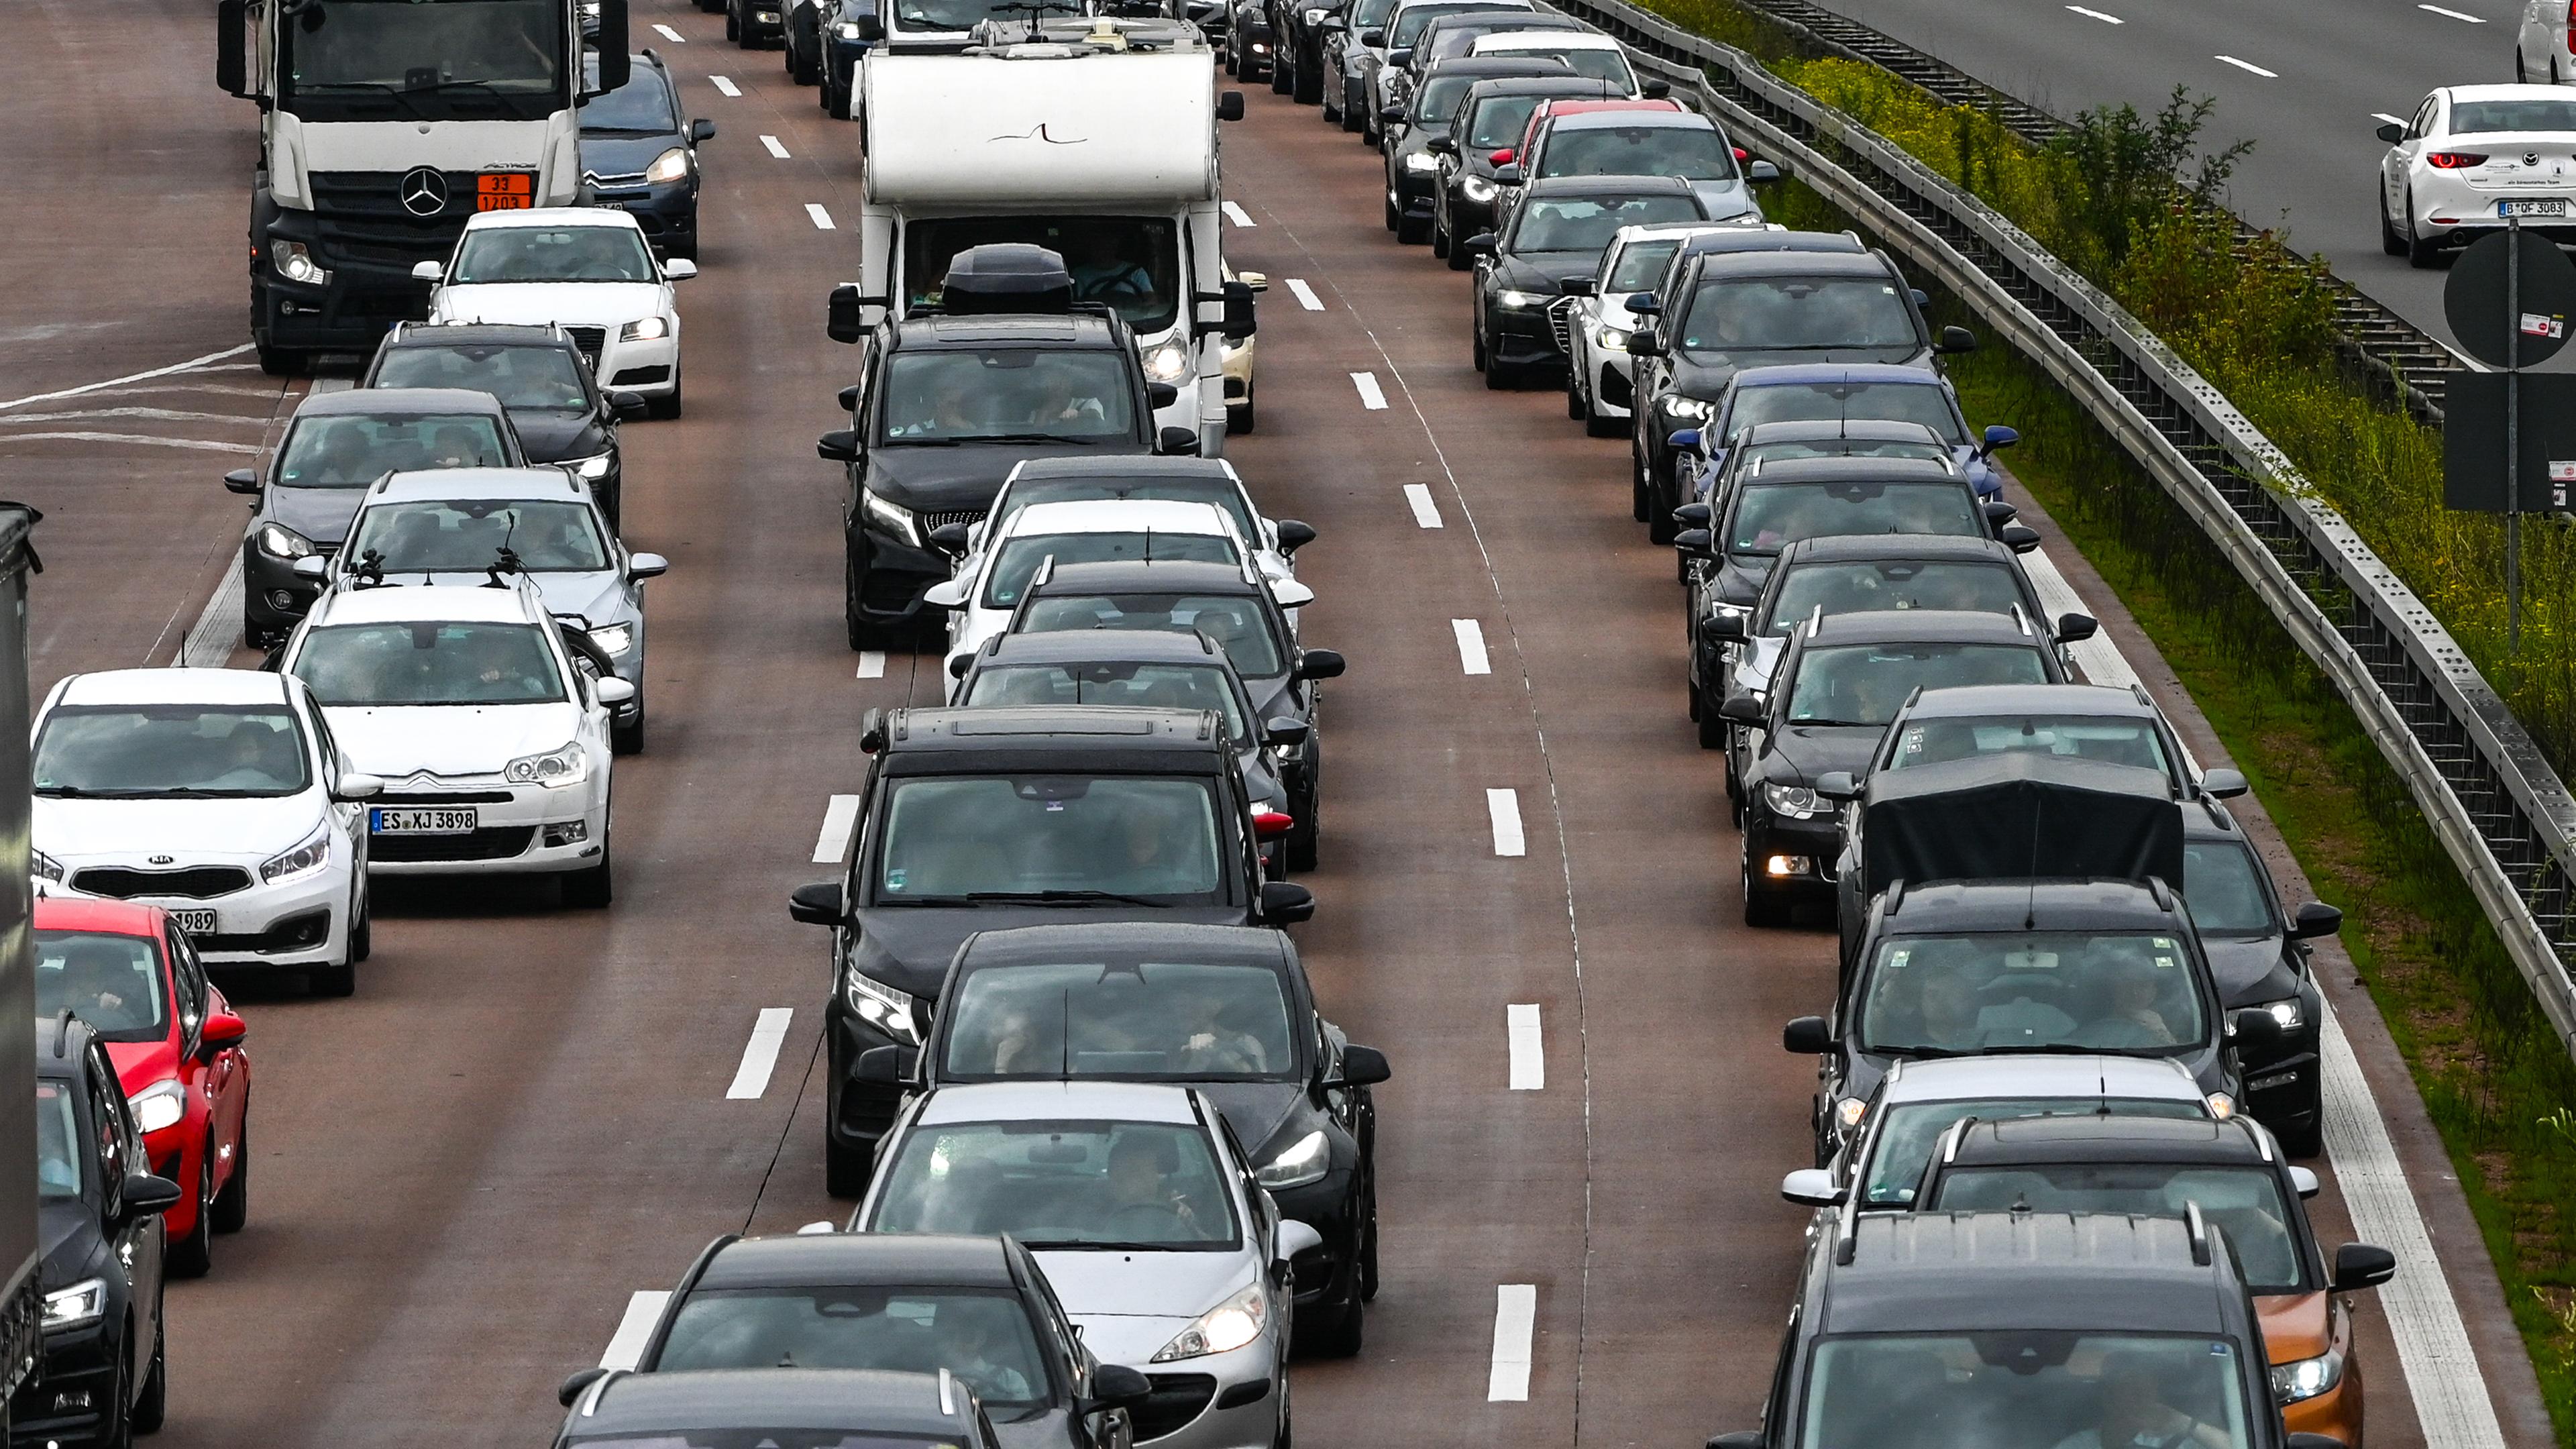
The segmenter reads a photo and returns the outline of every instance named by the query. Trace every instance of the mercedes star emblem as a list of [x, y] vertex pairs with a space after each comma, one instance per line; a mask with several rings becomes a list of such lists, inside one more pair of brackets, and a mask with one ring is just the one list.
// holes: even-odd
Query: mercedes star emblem
[[417, 167], [406, 173], [399, 182], [398, 195], [402, 206], [415, 216], [428, 217], [437, 215], [445, 210], [448, 200], [447, 180], [441, 172], [428, 167]]

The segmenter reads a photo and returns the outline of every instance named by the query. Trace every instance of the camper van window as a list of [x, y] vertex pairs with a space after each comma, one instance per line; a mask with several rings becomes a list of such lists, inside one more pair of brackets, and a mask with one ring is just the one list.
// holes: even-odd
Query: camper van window
[[1014, 5], [1000, 0], [900, 0], [895, 14], [902, 26], [928, 30], [953, 31], [967, 30], [989, 19], [1026, 19], [1029, 13], [1026, 3]]
[[1179, 260], [1175, 223], [1168, 217], [1076, 217], [1000, 216], [917, 220], [905, 225], [905, 276], [912, 306], [936, 302], [951, 258], [967, 248], [994, 243], [1031, 243], [1061, 254], [1073, 279], [1076, 301], [1112, 306], [1136, 331], [1152, 334], [1169, 326], [1177, 313]]

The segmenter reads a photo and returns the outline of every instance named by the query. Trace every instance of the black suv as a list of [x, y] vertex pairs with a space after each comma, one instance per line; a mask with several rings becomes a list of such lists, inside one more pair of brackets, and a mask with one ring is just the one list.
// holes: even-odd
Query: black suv
[[629, 391], [602, 391], [593, 374], [602, 329], [489, 323], [436, 325], [403, 322], [388, 332], [359, 384], [363, 388], [465, 388], [492, 394], [507, 412], [528, 462], [563, 466], [587, 482], [614, 530], [621, 527], [622, 463], [617, 424], [647, 415], [647, 400]]
[[72, 1441], [121, 1446], [163, 1424], [168, 1384], [164, 1350], [163, 1293], [166, 1245], [162, 1213], [182, 1197], [178, 1183], [153, 1175], [116, 1070], [93, 1031], [67, 1011], [35, 1029], [35, 1145], [40, 1237], [45, 1246], [37, 1277], [44, 1296], [41, 1363], [17, 1390], [7, 1413], [12, 1443], [40, 1444]]
[[2322, 1150], [2321, 995], [2309, 967], [2310, 939], [2338, 933], [2343, 913], [2331, 906], [2309, 900], [2286, 914], [2267, 869], [2237, 823], [2214, 800], [2184, 809], [2185, 892], [2225, 1008], [2262, 1010], [2273, 1018], [2279, 1037], [2268, 1044], [2240, 1043], [2248, 1111], [2270, 1128], [2293, 1156], [2314, 1156]]
[[261, 651], [281, 642], [319, 594], [323, 584], [293, 572], [296, 558], [336, 553], [369, 486], [389, 472], [435, 467], [522, 467], [527, 461], [507, 413], [490, 393], [456, 388], [375, 388], [309, 396], [298, 406], [264, 471], [237, 468], [223, 477], [228, 491], [250, 496], [252, 514], [242, 541], [243, 643]]
[[926, 1015], [959, 944], [974, 932], [1077, 919], [1159, 919], [1225, 925], [1284, 925], [1310, 917], [1314, 898], [1301, 886], [1263, 880], [1252, 816], [1221, 716], [1214, 712], [1078, 706], [900, 710], [865, 721], [860, 747], [871, 757], [859, 814], [837, 878], [803, 886], [790, 899], [794, 920], [831, 927], [832, 986], [825, 1007], [828, 1059], [825, 1125], [828, 1188], [836, 1196], [857, 1197], [897, 1102], [893, 1088], [856, 1077], [858, 1058], [875, 1047], [919, 1044]]

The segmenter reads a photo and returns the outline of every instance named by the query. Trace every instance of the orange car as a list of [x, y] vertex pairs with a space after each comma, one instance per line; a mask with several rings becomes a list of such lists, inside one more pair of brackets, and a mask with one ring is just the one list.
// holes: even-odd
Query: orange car
[[1967, 1118], [1951, 1128], [1928, 1163], [1914, 1203], [1918, 1210], [2128, 1213], [2179, 1218], [2195, 1205], [2207, 1222], [2224, 1230], [2252, 1293], [2265, 1338], [2272, 1388], [2289, 1432], [2324, 1434], [2361, 1449], [2364, 1425], [2362, 1371], [2345, 1294], [2388, 1281], [2395, 1269], [2394, 1255], [2376, 1246], [2348, 1243], [2324, 1260], [2301, 1201], [2318, 1190], [2313, 1172], [2289, 1164], [2268, 1132], [2245, 1118], [2209, 1121], [2100, 1114], [1988, 1122]]

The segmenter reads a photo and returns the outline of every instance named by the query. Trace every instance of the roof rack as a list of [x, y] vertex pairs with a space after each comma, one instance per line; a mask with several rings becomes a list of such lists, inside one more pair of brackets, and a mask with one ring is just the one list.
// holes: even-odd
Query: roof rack
[[2212, 1252], [2207, 1226], [2200, 1207], [2196, 1201], [2186, 1200], [2185, 1222], [2194, 1264], [2206, 1267], [2212, 1263]]
[[2009, 615], [2022, 635], [2026, 637], [2031, 636], [2033, 632], [2031, 625], [2019, 601], [2015, 601], [2009, 607]]
[[70, 1029], [77, 1018], [71, 1007], [62, 1008], [56, 1018], [53, 1054], [57, 1060], [67, 1057]]
[[612, 1368], [592, 1384], [578, 1411], [578, 1416], [585, 1418], [593, 1416], [600, 1400], [612, 1382], [631, 1371], [623, 1368]]
[[938, 1371], [939, 1408], [944, 1416], [954, 1417], [957, 1412], [953, 1402], [954, 1384], [951, 1372], [944, 1364]]

